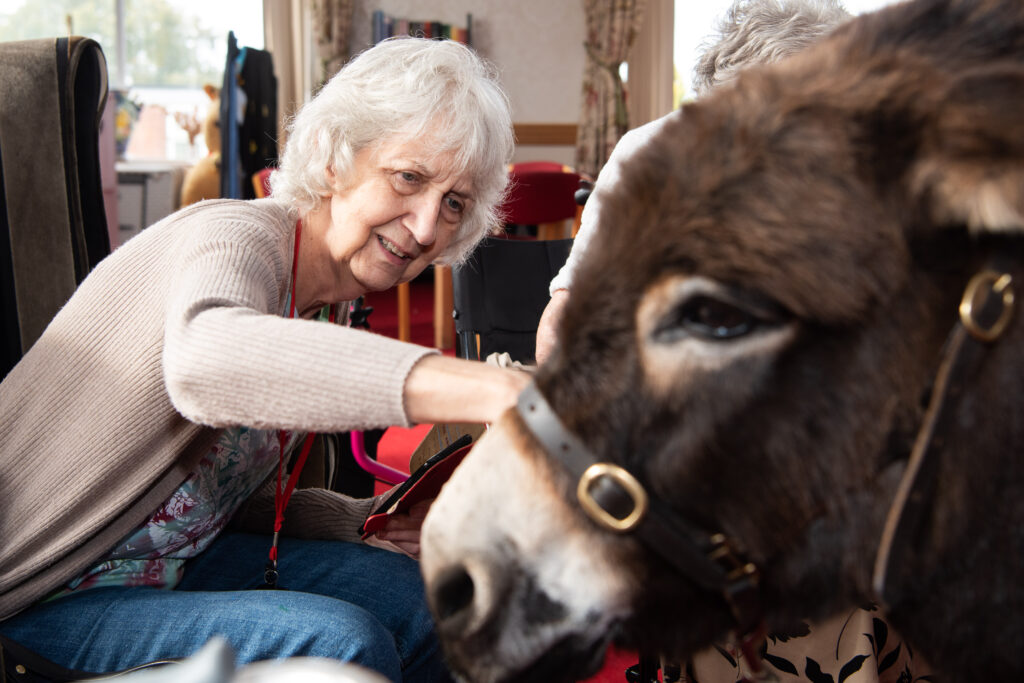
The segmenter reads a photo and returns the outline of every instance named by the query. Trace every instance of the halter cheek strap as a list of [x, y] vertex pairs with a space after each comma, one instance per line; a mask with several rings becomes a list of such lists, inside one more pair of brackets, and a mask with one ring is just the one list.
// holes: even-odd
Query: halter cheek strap
[[[1014, 313], [1015, 297], [1012, 278], [1009, 273], [993, 269], [985, 269], [975, 275], [966, 286], [958, 310], [958, 318], [947, 338], [941, 363], [935, 377], [927, 409], [913, 446], [909, 460], [888, 513], [873, 568], [872, 585], [875, 594], [882, 603], [886, 604], [887, 577], [900, 551], [909, 552], [910, 540], [919, 534], [921, 523], [934, 496], [938, 473], [938, 457], [935, 453], [944, 428], [952, 424], [949, 413], [956, 403], [948, 399], [959, 395], [974, 373], [986, 351], [1006, 332]], [[984, 321], [986, 311], [995, 319], [989, 322]]]

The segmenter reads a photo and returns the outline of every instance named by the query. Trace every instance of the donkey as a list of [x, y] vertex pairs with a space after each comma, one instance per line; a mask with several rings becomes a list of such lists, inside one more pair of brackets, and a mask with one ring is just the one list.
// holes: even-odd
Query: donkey
[[916, 652], [951, 681], [1024, 679], [1024, 437], [1024, 320], [1014, 311], [1024, 263], [1024, 4], [1016, 0], [916, 0], [854, 19], [812, 48], [775, 65], [754, 69], [697, 103], [689, 104], [623, 169], [623, 181], [605, 197], [600, 226], [564, 315], [558, 351], [540, 370], [518, 406], [496, 422], [447, 483], [424, 524], [422, 563], [428, 594], [452, 668], [466, 681], [568, 681], [591, 672], [610, 641], [679, 660], [733, 631], [756, 654], [758, 634], [868, 603], [877, 605]]

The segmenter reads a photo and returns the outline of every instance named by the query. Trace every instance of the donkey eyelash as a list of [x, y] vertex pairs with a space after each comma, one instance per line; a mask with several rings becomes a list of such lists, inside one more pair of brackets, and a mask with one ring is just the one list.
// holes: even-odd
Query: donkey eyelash
[[648, 335], [653, 342], [662, 344], [674, 343], [686, 338], [715, 343], [726, 343], [763, 330], [776, 328], [792, 318], [781, 306], [763, 297], [741, 293], [734, 294], [722, 285], [700, 278], [685, 282], [677, 293], [678, 299], [657, 321]]

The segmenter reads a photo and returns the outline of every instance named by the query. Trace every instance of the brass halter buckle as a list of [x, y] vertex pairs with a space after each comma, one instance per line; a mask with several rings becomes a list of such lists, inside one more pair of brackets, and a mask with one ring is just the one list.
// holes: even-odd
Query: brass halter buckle
[[[643, 518], [648, 508], [648, 497], [643, 487], [635, 477], [620, 466], [605, 462], [599, 462], [588, 467], [580, 478], [577, 487], [577, 497], [582, 508], [591, 519], [606, 529], [620, 533], [628, 532], [635, 528]], [[633, 505], [631, 512], [623, 518], [616, 517], [602, 507], [594, 498], [591, 491], [593, 483], [603, 477], [608, 477], [621, 487], [631, 498]]]
[[[1006, 329], [1012, 317], [1015, 297], [1012, 287], [1012, 276], [1007, 273], [1000, 273], [990, 270], [985, 270], [978, 273], [968, 282], [959, 307], [960, 320], [969, 333], [978, 340], [985, 342], [992, 342], [1001, 336]], [[984, 327], [976, 317], [976, 301], [984, 286], [988, 289], [977, 308], [981, 309], [990, 294], [999, 294], [1002, 299], [1002, 310], [997, 320], [988, 327]]]

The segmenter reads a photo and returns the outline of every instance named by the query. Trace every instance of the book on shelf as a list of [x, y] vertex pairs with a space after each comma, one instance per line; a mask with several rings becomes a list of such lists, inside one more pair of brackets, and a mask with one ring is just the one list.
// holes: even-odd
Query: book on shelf
[[434, 20], [420, 20], [393, 16], [381, 10], [375, 10], [372, 15], [372, 42], [376, 43], [390, 37], [404, 35], [409, 35], [434, 39], [449, 39], [469, 45], [471, 41], [472, 14], [466, 14], [466, 26], [459, 26]]

